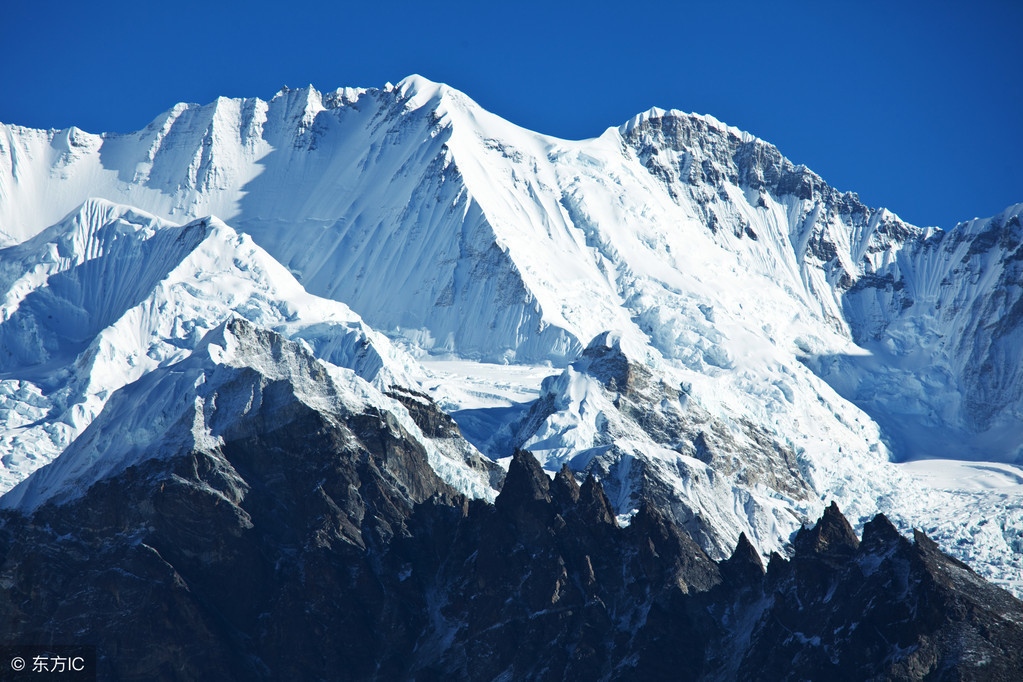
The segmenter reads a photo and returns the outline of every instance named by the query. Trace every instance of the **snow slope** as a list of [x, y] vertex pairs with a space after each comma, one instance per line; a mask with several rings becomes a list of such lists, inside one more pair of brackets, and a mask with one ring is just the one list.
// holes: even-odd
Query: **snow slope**
[[178, 227], [140, 211], [92, 199], [57, 224], [24, 243], [0, 251], [0, 415], [0, 489], [6, 490], [60, 453], [89, 425], [114, 391], [161, 366], [180, 360], [193, 350], [207, 332], [228, 318], [241, 317], [302, 342], [324, 360], [350, 369], [379, 387], [418, 385], [420, 370], [415, 361], [368, 327], [343, 304], [308, 295], [295, 278], [249, 239], [212, 217]]
[[[0, 128], [0, 232], [20, 242], [93, 195], [140, 207], [173, 221], [214, 214], [253, 236], [281, 262], [298, 274], [308, 291], [347, 302], [378, 330], [405, 331], [420, 345], [460, 350], [493, 359], [554, 354], [565, 359], [579, 350], [577, 341], [544, 319], [476, 201], [465, 188], [448, 146], [452, 133], [441, 104], [448, 89], [411, 77], [398, 86], [370, 91], [345, 89], [323, 95], [311, 88], [282, 91], [270, 101], [220, 99], [206, 106], [177, 105], [138, 133], [112, 136], [87, 135], [78, 131], [31, 131], [10, 127]], [[481, 324], [462, 324], [468, 318]]]
[[861, 278], [844, 296], [844, 308], [855, 339], [870, 355], [815, 357], [811, 362], [841, 393], [865, 408], [884, 427], [903, 458], [928, 457], [1020, 461], [1023, 451], [1023, 236], [1021, 203], [989, 219], [976, 219], [908, 245], [868, 277]]

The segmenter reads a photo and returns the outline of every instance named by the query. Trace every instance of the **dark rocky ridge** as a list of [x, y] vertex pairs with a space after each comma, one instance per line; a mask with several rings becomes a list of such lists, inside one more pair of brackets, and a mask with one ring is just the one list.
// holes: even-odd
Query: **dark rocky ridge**
[[960, 679], [1015, 680], [1023, 668], [1023, 606], [1002, 590], [987, 584], [965, 565], [941, 553], [933, 542], [917, 531], [912, 543], [900, 535], [882, 514], [866, 525], [859, 543], [834, 505], [812, 531], [802, 533], [792, 561], [772, 560], [765, 577], [764, 593], [771, 600], [751, 633], [751, 642], [734, 674], [741, 679], [806, 679], [853, 680], [876, 679]]
[[[365, 633], [381, 631], [373, 622], [389, 618], [404, 628], [418, 625], [400, 598], [393, 600], [394, 615], [378, 611], [380, 587], [374, 579], [373, 556], [401, 533], [414, 504], [437, 494], [451, 501], [455, 493], [430, 470], [424, 450], [385, 413], [367, 411], [342, 423], [302, 406], [292, 418], [253, 437], [227, 443], [216, 453], [195, 452], [169, 459], [153, 459], [93, 486], [84, 498], [63, 506], [44, 505], [30, 519], [9, 512], [3, 517], [0, 613], [5, 613], [3, 641], [88, 641], [98, 643], [104, 660], [101, 670], [108, 679], [250, 679], [270, 676], [300, 679], [334, 668], [366, 676], [369, 669], [351, 668], [357, 657], [385, 658], [388, 644]], [[344, 610], [330, 604], [333, 593], [348, 594]], [[346, 641], [328, 643], [327, 633], [347, 633]]]
[[408, 410], [410, 416], [426, 437], [432, 440], [434, 444], [445, 448], [468, 466], [482, 474], [493, 489], [500, 489], [505, 475], [504, 469], [492, 460], [482, 456], [467, 444], [463, 437], [458, 425], [452, 417], [438, 407], [429, 395], [406, 387], [392, 385], [384, 394], [400, 403]]
[[420, 445], [385, 415], [370, 410], [339, 420], [307, 408], [295, 408], [290, 419], [210, 452], [151, 460], [92, 487], [85, 496], [63, 506], [45, 505], [30, 517], [5, 511], [0, 528], [0, 607], [3, 641], [89, 642], [98, 644], [102, 679], [676, 679], [1008, 679], [1023, 666], [1023, 604], [944, 555], [924, 535], [908, 542], [881, 516], [869, 524], [860, 543], [834, 505], [817, 525], [798, 534], [791, 560], [773, 557], [765, 575], [755, 550], [742, 538], [731, 559], [719, 564], [709, 559], [689, 535], [651, 505], [645, 505], [626, 528], [620, 528], [599, 482], [590, 477], [580, 486], [566, 468], [551, 481], [527, 452], [516, 453], [496, 504], [465, 500], [436, 478]]

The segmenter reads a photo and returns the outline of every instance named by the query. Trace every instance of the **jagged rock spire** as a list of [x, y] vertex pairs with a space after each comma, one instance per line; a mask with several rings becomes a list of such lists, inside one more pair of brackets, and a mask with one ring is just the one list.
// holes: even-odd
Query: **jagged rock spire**
[[908, 542], [884, 514], [879, 513], [864, 525], [861, 543], [863, 550], [878, 555], [882, 554], [893, 545], [901, 542], [907, 544]]
[[547, 476], [534, 456], [527, 451], [517, 450], [513, 456], [502, 489], [495, 502], [498, 511], [506, 515], [524, 537], [535, 537], [549, 530], [549, 524], [555, 513], [550, 492], [550, 484]]
[[721, 573], [725, 580], [735, 585], [751, 585], [758, 584], [762, 580], [765, 569], [759, 553], [749, 540], [745, 533], [741, 533], [734, 550], [731, 556], [720, 564]]
[[580, 497], [580, 487], [576, 481], [573, 473], [566, 463], [554, 478], [551, 484], [551, 490], [552, 496], [563, 509], [569, 507], [579, 501]]
[[579, 500], [579, 507], [584, 514], [595, 521], [606, 524], [616, 524], [614, 510], [599, 481], [591, 473], [587, 477], [580, 491]]
[[832, 501], [817, 524], [811, 529], [801, 528], [793, 542], [798, 553], [810, 553], [830, 558], [850, 557], [859, 546], [860, 542], [848, 521], [841, 512], [836, 502]]

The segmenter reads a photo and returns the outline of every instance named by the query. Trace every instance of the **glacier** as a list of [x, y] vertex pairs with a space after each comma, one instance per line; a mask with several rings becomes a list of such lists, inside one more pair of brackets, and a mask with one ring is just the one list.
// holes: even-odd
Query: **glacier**
[[[882, 511], [904, 529], [923, 527], [950, 553], [1016, 590], [1023, 584], [1023, 519], [1018, 488], [953, 486], [926, 459], [997, 462], [1000, 477], [1018, 472], [1021, 417], [1019, 261], [1021, 205], [946, 230], [916, 227], [836, 189], [762, 140], [707, 116], [653, 108], [591, 140], [564, 140], [525, 130], [486, 111], [458, 90], [415, 76], [382, 88], [284, 89], [270, 100], [221, 98], [207, 105], [177, 104], [140, 131], [122, 135], [0, 127], [0, 283], [4, 293], [0, 455], [4, 491], [65, 451], [98, 415], [110, 393], [185, 357], [214, 326], [235, 315], [304, 343], [324, 362], [354, 369], [363, 379], [425, 390], [459, 421], [474, 444], [501, 462], [516, 446], [532, 450], [552, 473], [563, 464], [601, 474], [623, 520], [650, 484], [686, 503], [675, 512], [714, 557], [745, 532], [763, 554], [782, 549], [793, 532], [835, 498], [857, 526]], [[620, 352], [626, 363], [650, 373], [639, 410], [584, 359], [598, 349]], [[792, 464], [783, 481], [744, 472], [740, 456]], [[648, 428], [651, 419], [672, 422], [676, 429]]]

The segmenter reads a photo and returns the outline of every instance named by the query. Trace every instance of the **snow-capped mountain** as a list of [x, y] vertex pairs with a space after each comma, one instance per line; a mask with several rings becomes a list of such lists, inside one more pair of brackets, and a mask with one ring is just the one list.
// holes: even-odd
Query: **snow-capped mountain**
[[[206, 106], [177, 105], [136, 134], [106, 135], [0, 126], [0, 232], [11, 245], [0, 254], [5, 289], [3, 390], [9, 415], [3, 464], [25, 472], [64, 451], [98, 413], [110, 392], [187, 355], [210, 329], [234, 314], [308, 343], [322, 359], [413, 390], [432, 387], [477, 445], [498, 457], [518, 447], [534, 450], [552, 473], [563, 465], [601, 474], [623, 519], [654, 491], [717, 559], [745, 532], [765, 556], [836, 498], [858, 527], [880, 510], [902, 527], [925, 526], [943, 545], [991, 577], [1020, 581], [1023, 562], [1023, 490], [1014, 483], [993, 495], [943, 488], [889, 461], [925, 454], [1002, 460], [1011, 480], [1022, 424], [1017, 253], [1021, 207], [946, 231], [917, 228], [836, 190], [762, 140], [705, 116], [653, 109], [591, 140], [567, 141], [524, 130], [480, 108], [467, 95], [417, 76], [381, 89], [285, 90], [269, 101], [220, 99]], [[447, 354], [466, 360], [551, 365], [552, 371], [532, 404], [483, 409], [457, 397], [355, 316], [417, 354]], [[75, 219], [59, 221], [92, 196], [131, 206], [112, 222], [82, 218], [85, 233], [129, 236], [70, 239]], [[162, 307], [153, 295], [170, 284], [186, 302]], [[367, 340], [374, 350], [364, 372], [352, 356]], [[113, 211], [105, 204], [86, 204], [87, 214]], [[984, 526], [978, 503], [1000, 528]]]

